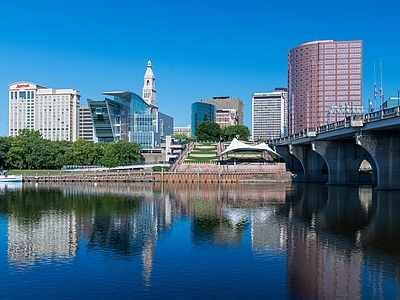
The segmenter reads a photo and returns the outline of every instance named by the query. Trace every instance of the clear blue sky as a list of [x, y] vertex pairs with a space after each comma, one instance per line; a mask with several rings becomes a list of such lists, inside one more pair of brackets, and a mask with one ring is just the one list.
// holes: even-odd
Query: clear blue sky
[[160, 111], [174, 117], [176, 127], [190, 125], [190, 107], [193, 102], [224, 95], [243, 99], [245, 103], [245, 124], [251, 129], [251, 97], [254, 92], [268, 92], [277, 87], [287, 87], [287, 52], [298, 45], [318, 39], [346, 40], [363, 39], [363, 103], [366, 108], [368, 98], [373, 99], [374, 61], [376, 62], [376, 77], [378, 89], [380, 81], [379, 62], [382, 58], [383, 72], [383, 85], [385, 97], [397, 97], [397, 91], [400, 87], [400, 4], [396, 1], [342, 1], [311, 1], [223, 0], [185, 1], [181, 0], [125, 1], [53, 0], [19, 1], [3, 0], [0, 5], [0, 86], [2, 90], [3, 108], [0, 112], [0, 136], [8, 136], [8, 85], [16, 81], [25, 80], [53, 88], [73, 88], [81, 91], [81, 104], [86, 104], [86, 98], [99, 100], [104, 98], [101, 92], [116, 90], [131, 91], [141, 95], [144, 75], [148, 59], [152, 61], [156, 79], [157, 99]]

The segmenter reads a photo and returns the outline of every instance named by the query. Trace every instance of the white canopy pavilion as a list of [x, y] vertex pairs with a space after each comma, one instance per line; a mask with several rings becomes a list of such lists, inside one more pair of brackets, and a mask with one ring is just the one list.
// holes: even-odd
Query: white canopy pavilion
[[230, 144], [224, 151], [220, 153], [220, 156], [227, 153], [232, 151], [236, 152], [241, 151], [257, 151], [259, 152], [266, 151], [279, 155], [265, 143], [263, 143], [255, 145], [249, 145], [242, 142], [234, 138]]

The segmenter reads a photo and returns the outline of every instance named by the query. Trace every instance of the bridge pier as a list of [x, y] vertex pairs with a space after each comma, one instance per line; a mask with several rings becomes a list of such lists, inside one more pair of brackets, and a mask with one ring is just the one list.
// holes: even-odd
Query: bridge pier
[[400, 189], [400, 137], [397, 133], [388, 134], [381, 133], [379, 134], [364, 134], [357, 136], [357, 140], [361, 147], [367, 150], [373, 158], [376, 166], [375, 171], [376, 169], [377, 184], [376, 189]]
[[361, 183], [359, 171], [360, 166], [363, 160], [367, 160], [374, 167], [374, 163], [372, 157], [366, 150], [359, 146], [353, 141], [314, 141], [312, 144], [312, 148], [323, 158], [327, 165], [329, 172], [329, 177], [328, 184], [333, 185], [341, 185]]
[[282, 156], [286, 163], [288, 169], [297, 175], [293, 180], [295, 181], [316, 182], [327, 182], [327, 171], [324, 167], [325, 163], [321, 156], [313, 151], [310, 145], [305, 145], [297, 146], [288, 145], [284, 146], [276, 147], [276, 151]]
[[[347, 116], [343, 119], [331, 124], [324, 125], [297, 133], [291, 136], [278, 139], [269, 143], [280, 155], [284, 146], [293, 148], [288, 152], [299, 159], [304, 171], [304, 175], [308, 174], [312, 175], [310, 179], [317, 176], [321, 165], [310, 153], [310, 148], [322, 157], [326, 164], [329, 171], [329, 177], [328, 184], [335, 184], [339, 185], [353, 183], [366, 183], [374, 185], [376, 189], [393, 189], [400, 190], [400, 107], [394, 107], [365, 114]], [[372, 175], [360, 172], [360, 166], [363, 160], [369, 161], [372, 169]], [[285, 160], [291, 161], [286, 155], [282, 155]], [[314, 166], [307, 166], [310, 162]]]
[[275, 149], [280, 156], [284, 159], [286, 165], [286, 169], [291, 171], [294, 173], [303, 173], [304, 169], [301, 163], [298, 158], [293, 155], [290, 151], [291, 151], [290, 146], [289, 148], [287, 144], [283, 146], [279, 146], [275, 147]]

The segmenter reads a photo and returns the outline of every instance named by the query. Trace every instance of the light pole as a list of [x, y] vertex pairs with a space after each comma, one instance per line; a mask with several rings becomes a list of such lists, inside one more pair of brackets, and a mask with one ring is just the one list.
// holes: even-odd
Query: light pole
[[398, 106], [400, 106], [399, 93], [400, 95], [400, 89], [397, 90], [398, 94]]

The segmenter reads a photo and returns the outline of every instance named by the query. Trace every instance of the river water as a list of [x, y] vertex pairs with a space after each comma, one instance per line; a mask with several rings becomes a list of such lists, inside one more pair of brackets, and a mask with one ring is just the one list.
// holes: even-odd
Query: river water
[[400, 299], [400, 192], [377, 191], [368, 186], [356, 187], [341, 187], [307, 184], [191, 184], [118, 183], [97, 184], [1, 184], [0, 189], [0, 299], [259, 299]]

